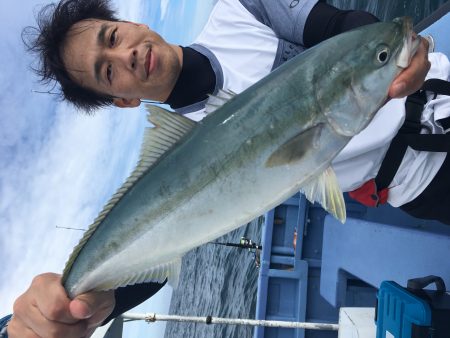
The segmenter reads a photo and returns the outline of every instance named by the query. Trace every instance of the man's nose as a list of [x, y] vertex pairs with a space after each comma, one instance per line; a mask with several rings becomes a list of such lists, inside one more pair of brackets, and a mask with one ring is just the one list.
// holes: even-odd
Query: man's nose
[[132, 48], [123, 48], [121, 49], [116, 49], [115, 52], [116, 52], [115, 59], [123, 66], [127, 69], [131, 71], [132, 71], [136, 70], [137, 66], [137, 50]]

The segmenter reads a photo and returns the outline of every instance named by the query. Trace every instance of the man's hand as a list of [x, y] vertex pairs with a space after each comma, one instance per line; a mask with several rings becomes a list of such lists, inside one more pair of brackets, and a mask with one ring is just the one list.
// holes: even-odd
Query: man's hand
[[411, 94], [420, 89], [430, 68], [430, 63], [428, 60], [428, 56], [429, 42], [424, 38], [420, 38], [421, 41], [417, 51], [411, 61], [409, 67], [403, 70], [392, 83], [389, 92], [389, 98], [400, 98]]
[[15, 301], [13, 317], [9, 323], [7, 331], [10, 338], [71, 338], [90, 337], [95, 330], [108, 316], [113, 310], [115, 303], [114, 292], [92, 292], [81, 295], [72, 300], [68, 298], [61, 282], [61, 275], [46, 273], [34, 278], [28, 290]]

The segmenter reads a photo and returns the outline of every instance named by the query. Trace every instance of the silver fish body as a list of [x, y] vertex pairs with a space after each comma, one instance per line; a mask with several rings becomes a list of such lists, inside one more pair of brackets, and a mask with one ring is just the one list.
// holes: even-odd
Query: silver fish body
[[[303, 187], [316, 186], [333, 159], [353, 136], [365, 127], [386, 99], [389, 86], [401, 69], [397, 66], [399, 55], [410, 57], [414, 50], [409, 19], [398, 19], [393, 22], [370, 25], [338, 36], [326, 41], [288, 62], [248, 89], [232, 98], [191, 128], [182, 127], [183, 120], [155, 107], [153, 123], [176, 129], [190, 129], [179, 133], [173, 147], [165, 138], [153, 140], [149, 149], [168, 148], [147, 169], [133, 174], [137, 178], [123, 187], [118, 195], [108, 205], [85, 235], [70, 257], [63, 275], [63, 283], [70, 297], [91, 290], [104, 290], [140, 282], [169, 280], [176, 284], [181, 258], [190, 249], [214, 239], [242, 225], [277, 205]], [[338, 200], [342, 201], [341, 193], [337, 187]], [[336, 211], [340, 218], [346, 217]]]

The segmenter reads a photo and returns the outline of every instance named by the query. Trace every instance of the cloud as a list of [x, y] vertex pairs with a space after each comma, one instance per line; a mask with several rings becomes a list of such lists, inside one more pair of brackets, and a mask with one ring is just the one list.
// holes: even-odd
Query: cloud
[[[13, 290], [24, 290], [34, 275], [47, 271], [61, 272], [68, 255], [82, 233], [76, 231], [56, 229], [56, 226], [86, 228], [101, 209], [103, 205], [126, 177], [136, 162], [144, 121], [143, 113], [136, 112], [125, 115], [113, 115], [113, 112], [102, 111], [93, 117], [76, 114], [67, 106], [61, 104], [55, 112], [55, 121], [45, 141], [37, 151], [28, 158], [23, 166], [11, 165], [2, 172], [2, 176], [0, 212], [3, 232], [9, 235], [1, 237], [2, 255], [2, 279], [0, 283], [0, 293], [5, 296], [0, 299], [0, 309], [7, 312], [19, 291]], [[15, 281], [13, 286], [9, 281]]]
[[167, 11], [169, 5], [169, 1], [171, 0], [161, 0], [160, 4], [161, 12], [160, 19], [162, 22], [165, 18], [167, 13]]
[[143, 10], [146, 6], [146, 0], [130, 0], [126, 1], [121, 1], [117, 2], [117, 6], [119, 17], [123, 18], [130, 21], [141, 22], [144, 15], [145, 15], [145, 11]]
[[[3, 51], [0, 55], [0, 155], [2, 160], [0, 164], [0, 251], [2, 262], [0, 274], [0, 315], [11, 312], [13, 302], [27, 287], [36, 274], [47, 271], [61, 272], [69, 254], [81, 235], [79, 231], [57, 229], [56, 226], [87, 227], [108, 199], [132, 169], [139, 150], [143, 128], [146, 123], [143, 110], [126, 111], [103, 111], [92, 117], [82, 115], [66, 104], [58, 103], [52, 95], [31, 93], [32, 89], [46, 91], [28, 69], [33, 57], [25, 53], [20, 34], [25, 25], [35, 25], [32, 10], [23, 12], [23, 7], [35, 8], [35, 1], [26, 0], [24, 5], [1, 3], [0, 25], [3, 31], [9, 31], [1, 37], [0, 46]], [[140, 0], [135, 0], [127, 7], [130, 13], [138, 13]]]

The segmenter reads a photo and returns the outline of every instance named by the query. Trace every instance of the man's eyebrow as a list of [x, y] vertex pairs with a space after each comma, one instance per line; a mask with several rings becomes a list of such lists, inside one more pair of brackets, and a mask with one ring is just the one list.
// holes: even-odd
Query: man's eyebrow
[[[108, 30], [109, 26], [107, 23], [103, 23], [100, 28], [97, 34], [97, 45], [100, 47], [104, 45], [105, 43], [105, 39], [106, 31]], [[101, 69], [102, 63], [103, 63], [101, 59], [97, 59], [97, 60], [94, 65], [94, 71], [95, 77], [98, 83], [101, 82], [101, 73], [100, 75]]]

